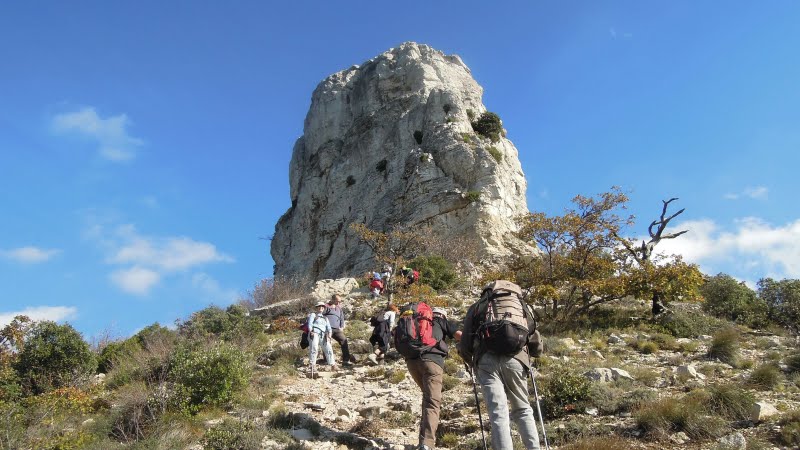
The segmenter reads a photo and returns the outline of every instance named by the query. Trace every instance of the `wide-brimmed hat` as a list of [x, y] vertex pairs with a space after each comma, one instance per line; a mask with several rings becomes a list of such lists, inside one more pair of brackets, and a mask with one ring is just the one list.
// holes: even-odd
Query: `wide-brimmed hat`
[[437, 307], [436, 307], [432, 309], [432, 313], [437, 314], [437, 313], [440, 314], [446, 318], [447, 317], [447, 313], [445, 309]]
[[315, 304], [315, 308], [318, 307], [322, 306], [323, 307], [327, 306], [325, 302], [323, 301], [319, 301]]

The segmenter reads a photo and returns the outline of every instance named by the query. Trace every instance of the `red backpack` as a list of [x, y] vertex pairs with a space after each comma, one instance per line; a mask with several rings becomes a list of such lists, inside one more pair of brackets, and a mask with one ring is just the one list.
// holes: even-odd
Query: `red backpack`
[[406, 304], [401, 310], [397, 326], [394, 333], [394, 341], [395, 347], [401, 355], [408, 359], [414, 359], [418, 358], [423, 354], [435, 350], [437, 341], [433, 336], [433, 316], [431, 308], [424, 302]]

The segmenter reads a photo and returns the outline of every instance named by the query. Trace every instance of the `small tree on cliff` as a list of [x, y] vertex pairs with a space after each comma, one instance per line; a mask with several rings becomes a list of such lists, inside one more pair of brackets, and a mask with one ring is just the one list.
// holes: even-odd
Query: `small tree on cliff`
[[[373, 252], [377, 266], [390, 265], [393, 274], [397, 274], [399, 268], [403, 266], [406, 262], [420, 254], [423, 245], [417, 234], [412, 229], [405, 227], [398, 227], [387, 232], [382, 232], [371, 229], [362, 223], [351, 223], [350, 228], [358, 237], [360, 241], [369, 247]], [[388, 301], [391, 302], [395, 286], [393, 281], [395, 277], [392, 277], [386, 287], [388, 294]]]
[[512, 264], [512, 275], [521, 286], [529, 288], [534, 300], [541, 305], [540, 313], [551, 320], [567, 319], [587, 312], [593, 307], [629, 296], [648, 298], [656, 294], [665, 299], [695, 295], [702, 277], [696, 267], [682, 262], [679, 257], [666, 261], [654, 261], [650, 253], [647, 260], [632, 258], [630, 252], [631, 241], [619, 237], [624, 228], [634, 223], [632, 216], [622, 217], [617, 213], [626, 209], [627, 196], [615, 187], [609, 192], [600, 194], [597, 198], [577, 196], [573, 199], [574, 208], [565, 210], [564, 215], [551, 217], [541, 213], [531, 213], [523, 217], [520, 223], [519, 237], [536, 245], [543, 253], [535, 258], [520, 258]]

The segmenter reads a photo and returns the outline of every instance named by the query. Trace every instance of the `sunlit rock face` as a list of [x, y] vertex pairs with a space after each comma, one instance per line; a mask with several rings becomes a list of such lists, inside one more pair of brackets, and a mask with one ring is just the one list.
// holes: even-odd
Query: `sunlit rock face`
[[458, 56], [445, 54], [425, 45], [408, 42], [365, 62], [327, 77], [314, 90], [303, 134], [295, 143], [290, 166], [291, 206], [277, 224], [271, 247], [276, 276], [300, 276], [312, 279], [340, 277], [365, 271], [374, 265], [371, 252], [348, 227], [352, 223], [364, 223], [372, 229], [386, 231], [398, 226], [430, 225], [438, 234], [473, 240], [486, 260], [496, 260], [521, 245], [513, 235], [516, 217], [527, 212], [525, 193], [526, 181], [514, 145], [502, 136], [495, 143], [473, 132], [470, 117], [477, 118], [486, 110], [482, 102], [482, 89], [473, 78], [469, 69]]

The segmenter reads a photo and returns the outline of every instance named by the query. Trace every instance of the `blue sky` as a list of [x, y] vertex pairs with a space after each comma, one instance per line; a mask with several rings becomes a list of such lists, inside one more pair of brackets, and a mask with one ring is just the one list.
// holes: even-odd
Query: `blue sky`
[[631, 193], [630, 211], [640, 219], [631, 235], [641, 235], [659, 212], [662, 198], [680, 197], [675, 206], [687, 208], [676, 225], [692, 231], [663, 248], [678, 251], [710, 273], [725, 272], [752, 283], [764, 276], [800, 278], [800, 210], [795, 203], [800, 163], [800, 57], [800, 3], [778, 0], [767, 2], [551, 2], [507, 2], [502, 7], [484, 2], [297, 2], [276, 6], [265, 2], [20, 2], [0, 4], [0, 286], [0, 324], [17, 312], [71, 322], [88, 337], [106, 330], [125, 336], [153, 322], [169, 323], [209, 304], [230, 304], [273, 270], [266, 239], [289, 204], [288, 165], [316, 84], [329, 74], [360, 63], [404, 41], [417, 41], [461, 56], [485, 90], [484, 104], [501, 116], [519, 154], [529, 185], [529, 208], [559, 214], [575, 194], [596, 194], [616, 184]]

